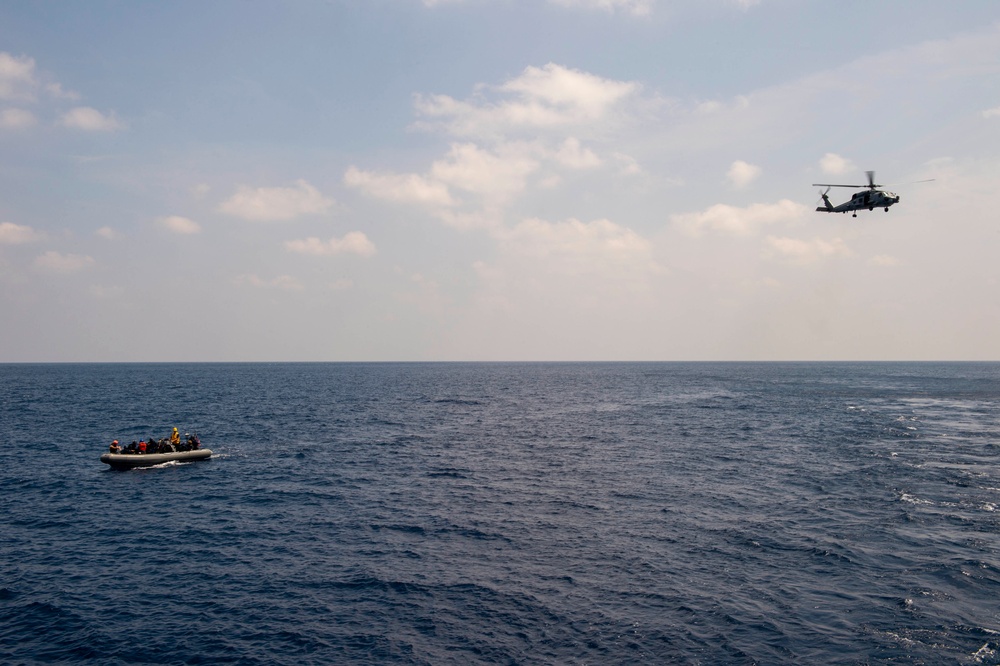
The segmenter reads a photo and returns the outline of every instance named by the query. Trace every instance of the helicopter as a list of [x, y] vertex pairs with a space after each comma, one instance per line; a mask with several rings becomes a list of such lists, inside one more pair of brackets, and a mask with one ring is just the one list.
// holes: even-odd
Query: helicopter
[[[885, 212], [889, 212], [889, 207], [899, 202], [900, 198], [897, 194], [879, 188], [884, 187], [874, 182], [874, 171], [867, 171], [868, 185], [822, 184], [813, 184], [813, 186], [828, 188], [820, 193], [825, 206], [815, 208], [817, 212], [840, 213], [853, 212], [853, 217], [857, 217], [856, 211], [866, 209], [870, 211], [877, 207], [884, 208]], [[864, 187], [868, 189], [855, 193], [849, 201], [834, 207], [827, 195], [831, 187], [850, 187], [855, 188]], [[914, 182], [928, 182], [933, 179]]]

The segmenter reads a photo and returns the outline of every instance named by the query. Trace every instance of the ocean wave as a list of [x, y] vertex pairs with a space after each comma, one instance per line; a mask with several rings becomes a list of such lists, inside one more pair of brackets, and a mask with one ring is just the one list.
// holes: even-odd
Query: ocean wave
[[[1000, 366], [979, 366], [973, 393], [965, 365], [924, 367], [790, 364], [375, 365], [159, 366], [0, 367], [0, 433], [5, 441], [62, 442], [33, 458], [0, 451], [0, 662], [309, 664], [642, 663], [1000, 663], [996, 603], [1000, 583], [993, 536], [1000, 530], [996, 436], [1000, 431]], [[211, 461], [111, 475], [97, 459], [110, 435], [161, 428], [180, 414], [215, 452]], [[164, 395], [159, 386], [198, 386]]]

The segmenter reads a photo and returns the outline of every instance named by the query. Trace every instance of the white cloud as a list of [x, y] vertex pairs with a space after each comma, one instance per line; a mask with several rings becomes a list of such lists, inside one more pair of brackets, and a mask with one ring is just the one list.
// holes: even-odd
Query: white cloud
[[[571, 9], [580, 8], [590, 10], [604, 10], [612, 13], [619, 11], [638, 16], [649, 15], [657, 0], [548, 0], [552, 4]], [[448, 4], [458, 4], [466, 0], [423, 0], [423, 4], [427, 7], [433, 7]], [[741, 4], [747, 2], [754, 4], [760, 0], [738, 0]]]
[[34, 59], [25, 55], [19, 56], [14, 56], [6, 52], [0, 52], [0, 100], [13, 100], [25, 102], [35, 102], [37, 97], [36, 92], [40, 89], [44, 90], [50, 96], [57, 99], [69, 99], [74, 100], [79, 98], [79, 94], [68, 91], [64, 91], [58, 82], [43, 83], [37, 73]]
[[29, 243], [40, 239], [40, 234], [28, 226], [20, 225], [9, 222], [2, 222], [0, 225], [0, 244], [9, 244], [11, 245]]
[[877, 255], [870, 258], [869, 263], [874, 266], [885, 267], [894, 267], [899, 266], [901, 262], [894, 256], [882, 254], [883, 255]]
[[555, 154], [555, 158], [558, 163], [569, 168], [578, 169], [586, 169], [600, 166], [601, 162], [600, 158], [591, 150], [583, 147], [578, 139], [570, 137], [564, 141]]
[[637, 83], [611, 80], [585, 72], [550, 63], [542, 67], [529, 66], [517, 77], [493, 89], [501, 95], [508, 95], [512, 98], [494, 102], [486, 101], [478, 97], [472, 102], [462, 102], [445, 95], [417, 95], [415, 103], [417, 112], [429, 120], [443, 122], [446, 129], [456, 135], [479, 135], [492, 136], [520, 129], [550, 129], [609, 120], [617, 105], [640, 89]]
[[550, 0], [550, 3], [569, 8], [579, 8], [604, 10], [612, 13], [619, 10], [628, 13], [639, 16], [650, 15], [656, 0]]
[[[541, 168], [543, 161], [550, 160], [560, 166], [573, 169], [584, 169], [599, 166], [601, 162], [594, 152], [583, 147], [579, 140], [571, 137], [562, 142], [557, 148], [547, 148], [541, 142], [497, 141], [491, 150], [474, 143], [453, 143], [444, 157], [433, 162], [427, 175], [413, 174], [378, 173], [350, 167], [344, 177], [345, 184], [361, 190], [370, 196], [403, 203], [415, 203], [445, 209], [463, 203], [452, 194], [457, 190], [481, 197], [488, 208], [492, 208], [525, 191], [529, 177]], [[541, 185], [559, 183], [559, 177], [550, 175]], [[436, 214], [450, 218], [453, 214], [439, 209]], [[467, 227], [484, 225], [459, 223], [453, 226]]]
[[334, 200], [325, 197], [313, 186], [304, 180], [297, 180], [295, 187], [269, 187], [253, 188], [242, 185], [238, 187], [236, 193], [220, 205], [219, 210], [224, 213], [248, 220], [263, 221], [286, 221], [302, 215], [323, 213], [333, 206]]
[[496, 229], [502, 227], [504, 222], [502, 210], [496, 207], [490, 207], [472, 212], [462, 212], [451, 210], [440, 210], [436, 212], [439, 219], [450, 227], [461, 230], [482, 229]]
[[695, 114], [699, 116], [711, 116], [725, 112], [741, 111], [750, 107], [750, 98], [740, 94], [727, 103], [716, 100], [708, 100], [697, 103], [693, 108]]
[[6, 52], [0, 52], [0, 99], [30, 101], [34, 99], [34, 91], [38, 85], [35, 76], [35, 63], [33, 59], [27, 56], [16, 57]]
[[80, 95], [76, 92], [63, 90], [61, 84], [56, 82], [46, 84], [45, 89], [51, 96], [58, 99], [75, 100], [80, 99]]
[[119, 238], [120, 234], [107, 225], [96, 230], [95, 234], [107, 240], [115, 240]]
[[855, 165], [849, 160], [835, 153], [826, 153], [820, 161], [819, 165], [824, 174], [833, 175], [841, 175], [856, 170]]
[[371, 196], [401, 203], [414, 203], [441, 206], [451, 206], [455, 203], [449, 193], [448, 189], [444, 184], [430, 180], [415, 174], [378, 173], [371, 171], [363, 171], [352, 166], [345, 173], [344, 182], [347, 186], [359, 189]]
[[370, 257], [376, 253], [376, 247], [362, 231], [348, 232], [342, 239], [334, 237], [325, 242], [315, 237], [310, 237], [304, 240], [292, 240], [284, 242], [286, 249], [296, 253], [319, 256], [331, 256], [341, 254], [354, 254], [364, 257]]
[[982, 116], [985, 118], [1000, 117], [1000, 106], [989, 109], [982, 111]]
[[66, 127], [85, 131], [106, 132], [122, 129], [124, 125], [116, 118], [114, 114], [106, 115], [90, 107], [75, 107], [61, 116], [60, 124]]
[[696, 112], [703, 114], [712, 114], [725, 108], [721, 102], [710, 100], [698, 104], [696, 108]]
[[91, 297], [100, 300], [112, 300], [120, 297], [125, 293], [125, 289], [120, 285], [109, 286], [99, 285], [91, 285], [87, 290]]
[[637, 160], [633, 157], [623, 153], [615, 152], [613, 156], [619, 165], [620, 175], [632, 176], [641, 174], [643, 171]]
[[755, 204], [742, 208], [721, 204], [714, 205], [702, 212], [672, 215], [670, 219], [675, 226], [693, 236], [700, 235], [705, 229], [735, 236], [748, 236], [757, 232], [761, 227], [781, 222], [789, 222], [801, 218], [808, 209], [804, 206], [787, 199], [783, 199], [773, 204]]
[[[424, 127], [435, 125], [449, 134], [476, 137], [476, 141], [451, 142], [446, 154], [434, 161], [424, 173], [400, 173], [363, 170], [352, 165], [344, 174], [344, 183], [371, 196], [401, 203], [414, 203], [427, 206], [448, 225], [458, 228], [497, 228], [503, 225], [504, 206], [512, 199], [525, 193], [530, 187], [553, 189], [563, 182], [559, 171], [592, 169], [602, 166], [601, 157], [580, 138], [582, 132], [592, 141], [606, 140], [602, 124], [613, 120], [620, 105], [640, 89], [637, 83], [616, 81], [551, 63], [541, 67], [526, 67], [521, 74], [497, 86], [477, 85], [475, 96], [463, 102], [444, 95], [416, 96], [415, 111]], [[614, 158], [624, 176], [642, 172], [634, 158], [617, 152]], [[530, 129], [531, 139], [518, 139], [517, 132]]]
[[652, 246], [648, 241], [630, 229], [618, 225], [606, 219], [601, 219], [586, 223], [573, 219], [555, 223], [536, 218], [527, 218], [510, 229], [499, 229], [494, 231], [494, 236], [501, 241], [504, 250], [542, 262], [542, 266], [548, 271], [572, 275], [591, 273], [619, 274], [656, 268], [652, 258]]
[[473, 144], [452, 144], [446, 159], [434, 162], [431, 168], [431, 174], [436, 180], [460, 189], [492, 198], [502, 199], [523, 191], [527, 176], [539, 168], [539, 163], [531, 157], [532, 146], [525, 144], [504, 144], [495, 153], [484, 150]]
[[538, 102], [546, 102], [554, 107], [571, 109], [587, 118], [599, 118], [613, 105], [639, 88], [637, 83], [615, 81], [577, 70], [570, 69], [551, 62], [540, 68], [528, 66], [520, 76], [507, 82], [500, 87], [501, 91], [518, 93], [523, 99]]
[[235, 277], [234, 283], [238, 285], [249, 285], [258, 288], [270, 288], [288, 291], [300, 291], [305, 288], [298, 280], [291, 276], [287, 275], [281, 275], [269, 280], [263, 279], [254, 274], [246, 274]]
[[839, 256], [852, 256], [852, 252], [842, 239], [836, 238], [830, 241], [818, 238], [808, 241], [793, 238], [769, 236], [766, 240], [768, 249], [765, 256], [776, 256], [794, 263], [803, 265], [815, 263], [822, 259]]
[[36, 125], [37, 121], [33, 113], [24, 109], [14, 108], [10, 108], [0, 111], [0, 129], [23, 129]]
[[49, 251], [35, 258], [34, 264], [37, 269], [47, 272], [65, 274], [74, 273], [88, 268], [96, 264], [95, 260], [91, 257], [86, 255], [70, 254], [64, 254], [54, 251]]
[[745, 187], [755, 180], [761, 174], [761, 169], [758, 165], [753, 165], [741, 160], [733, 161], [726, 175], [735, 188], [741, 188]]
[[199, 224], [194, 221], [184, 217], [178, 216], [170, 216], [159, 219], [159, 224], [173, 233], [185, 235], [197, 234], [201, 232], [201, 228]]

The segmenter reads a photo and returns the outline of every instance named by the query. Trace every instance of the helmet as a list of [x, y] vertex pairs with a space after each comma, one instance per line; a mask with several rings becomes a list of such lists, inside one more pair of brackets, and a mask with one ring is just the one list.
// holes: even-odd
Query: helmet
[[119, 443], [118, 440], [113, 440], [112, 444], [117, 444]]

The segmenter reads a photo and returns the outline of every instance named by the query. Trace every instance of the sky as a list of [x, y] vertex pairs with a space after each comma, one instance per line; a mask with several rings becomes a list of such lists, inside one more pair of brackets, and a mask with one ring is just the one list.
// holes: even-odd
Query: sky
[[[351, 0], [0, 3], [0, 362], [1000, 360], [1000, 6], [993, 0], [948, 3], [914, 0], [811, 2], [804, 0]], [[866, 169], [901, 199], [892, 209], [843, 215], [818, 213], [820, 183], [864, 184]], [[832, 202], [846, 201], [855, 190], [835, 187]]]

